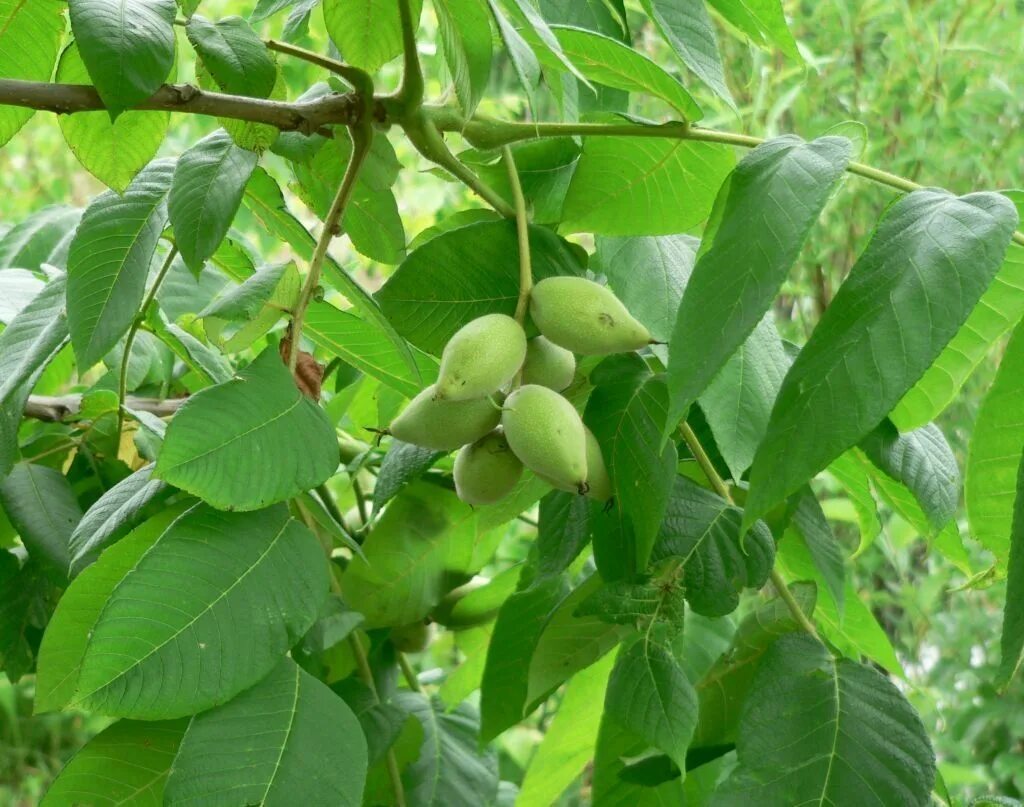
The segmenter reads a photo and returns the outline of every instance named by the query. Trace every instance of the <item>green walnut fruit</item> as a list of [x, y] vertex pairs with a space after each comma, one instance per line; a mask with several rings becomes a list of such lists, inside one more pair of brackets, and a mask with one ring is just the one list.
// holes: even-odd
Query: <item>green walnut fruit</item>
[[435, 386], [430, 386], [417, 395], [394, 421], [389, 426], [388, 432], [398, 440], [438, 451], [450, 451], [477, 440], [498, 426], [502, 412], [498, 405], [487, 398], [464, 401], [444, 401], [435, 399]]
[[578, 413], [569, 401], [549, 388], [537, 385], [524, 385], [513, 392], [505, 401], [502, 417], [502, 424], [508, 444], [525, 466], [555, 485], [585, 493], [587, 489], [586, 439], [584, 426]]
[[490, 314], [472, 320], [453, 335], [443, 350], [435, 394], [439, 399], [453, 401], [469, 400], [491, 395], [513, 379], [521, 368], [527, 352], [527, 341], [522, 326], [511, 317], [501, 314]]
[[538, 336], [528, 342], [526, 357], [522, 370], [522, 383], [527, 384], [538, 384], [559, 392], [567, 388], [572, 383], [576, 367], [575, 357], [572, 352], [555, 344], [543, 336]]
[[433, 637], [433, 630], [431, 625], [422, 621], [392, 628], [389, 637], [395, 648], [402, 653], [416, 653], [424, 651], [430, 644]]
[[583, 278], [566, 276], [559, 276], [543, 279], [533, 287], [530, 298], [530, 312], [533, 320], [543, 335], [556, 344], [575, 353], [585, 355], [598, 355], [638, 350], [651, 342], [650, 332], [631, 315], [610, 289]]
[[513, 490], [521, 477], [524, 465], [512, 451], [504, 435], [499, 429], [471, 444], [464, 446], [457, 455], [454, 465], [454, 480], [457, 494], [461, 500], [471, 505], [487, 505], [501, 500]]
[[587, 468], [588, 472], [587, 481], [589, 488], [586, 495], [598, 502], [607, 502], [614, 494], [612, 486], [598, 441], [589, 429], [585, 429]]

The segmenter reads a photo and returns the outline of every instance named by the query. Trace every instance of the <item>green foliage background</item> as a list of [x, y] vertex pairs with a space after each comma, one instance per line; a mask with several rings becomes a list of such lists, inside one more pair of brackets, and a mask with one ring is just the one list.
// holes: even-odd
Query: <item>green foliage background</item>
[[[960, 0], [807, 0], [787, 4], [791, 26], [807, 63], [799, 66], [783, 55], [750, 49], [732, 38], [721, 38], [736, 114], [711, 101], [708, 126], [772, 135], [792, 131], [812, 138], [842, 120], [857, 120], [867, 127], [863, 161], [957, 192], [1024, 184], [1024, 5], [1018, 0], [967, 2]], [[892, 512], [883, 512], [884, 531], [856, 565], [854, 587], [882, 623], [906, 671], [905, 692], [921, 714], [936, 747], [940, 769], [951, 791], [963, 797], [991, 792], [1024, 798], [1024, 682], [1020, 678], [999, 698], [992, 686], [998, 664], [997, 640], [1004, 586], [977, 582], [967, 597], [952, 592], [967, 581], [957, 568], [927, 548], [911, 525]], [[830, 204], [844, 215], [826, 216], [786, 287], [775, 312], [784, 335], [802, 343], [863, 246], [890, 193], [869, 184], [848, 182]], [[68, 756], [110, 721], [68, 714], [31, 717], [31, 682], [15, 686], [0, 681], [0, 804], [33, 805]], [[83, 170], [65, 146], [55, 117], [39, 114], [0, 154], [0, 230], [47, 204], [85, 205], [103, 187]], [[462, 186], [440, 182], [434, 174], [406, 171], [396, 192], [408, 234], [415, 234], [460, 208], [466, 196]], [[940, 419], [963, 467], [965, 440], [998, 362], [998, 350], [971, 379], [958, 400]], [[557, 730], [543, 710], [535, 719], [506, 733], [500, 741], [501, 779], [519, 782], [545, 732]], [[218, 124], [195, 116], [177, 116], [160, 153], [178, 154]], [[858, 540], [853, 505], [837, 490], [825, 490], [825, 513], [841, 525], [840, 536], [850, 550]], [[522, 100], [509, 65], [504, 64], [493, 84], [499, 91], [482, 111], [518, 110]], [[382, 270], [340, 244], [335, 250], [371, 289], [383, 282]], [[241, 212], [236, 225], [260, 245], [268, 262], [283, 250]], [[422, 669], [449, 668], [456, 653], [448, 633], [421, 662]], [[204, 0], [203, 11], [211, 17], [248, 12], [250, 3], [233, 0]], [[639, 46], [661, 64], [672, 58], [650, 29], [642, 29]], [[525, 541], [505, 543], [499, 563], [524, 557]], [[434, 58], [428, 17], [421, 47], [427, 62]], [[968, 540], [975, 568], [985, 568], [985, 552]], [[303, 80], [304, 64], [286, 60], [281, 67]], [[195, 66], [179, 64], [179, 79], [189, 81]], [[397, 80], [399, 66], [391, 64], [384, 74]], [[399, 153], [402, 162], [416, 164], [414, 153]]]

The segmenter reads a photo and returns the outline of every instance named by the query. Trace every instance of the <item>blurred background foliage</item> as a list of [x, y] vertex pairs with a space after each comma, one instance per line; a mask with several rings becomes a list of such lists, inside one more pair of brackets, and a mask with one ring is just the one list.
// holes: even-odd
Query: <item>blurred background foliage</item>
[[[736, 37], [721, 36], [720, 43], [737, 109], [732, 110], [681, 75], [711, 113], [703, 125], [767, 136], [790, 131], [814, 137], [845, 121], [859, 121], [864, 127], [843, 127], [843, 134], [864, 134], [862, 161], [959, 193], [1024, 186], [1024, 0], [806, 0], [785, 4], [804, 62], [749, 47]], [[883, 625], [906, 671], [905, 687], [936, 745], [942, 775], [958, 802], [987, 793], [1024, 798], [1024, 680], [1000, 696], [991, 685], [997, 667], [1002, 585], [984, 580], [965, 589], [965, 576], [926, 545], [909, 525], [894, 514], [882, 512], [884, 532], [853, 566], [857, 589]], [[776, 309], [781, 330], [791, 339], [802, 343], [865, 243], [891, 193], [868, 183], [848, 180], [817, 228]], [[0, 678], [0, 805], [34, 805], [66, 758], [109, 721], [72, 714], [31, 717], [32, 681], [28, 677], [15, 686]], [[83, 206], [104, 188], [73, 159], [53, 116], [39, 114], [0, 153], [0, 232], [47, 205]], [[420, 158], [396, 138], [395, 146], [406, 169], [396, 191], [408, 239], [450, 213], [474, 204], [461, 188], [424, 171]], [[976, 373], [940, 423], [961, 459], [978, 405], [998, 363], [998, 348]], [[519, 782], [549, 722], [544, 712], [501, 737], [502, 779]], [[490, 97], [480, 111], [490, 114], [522, 115], [524, 103], [508, 64], [495, 69]], [[673, 71], [683, 72], [634, 3], [626, 4], [636, 46]], [[195, 116], [176, 116], [161, 153], [175, 156], [218, 124]], [[431, 34], [436, 24], [426, 11], [420, 45], [435, 99], [445, 93], [444, 71]], [[826, 510], [852, 551], [856, 543], [853, 507], [825, 482]], [[419, 660], [421, 669], [451, 670], [459, 654], [448, 633]], [[286, 253], [257, 226], [241, 217], [236, 228], [269, 261]], [[381, 283], [381, 269], [337, 244], [335, 251], [372, 289]], [[210, 18], [251, 12], [253, 0], [204, 0], [199, 11]], [[304, 62], [282, 61], [290, 87], [308, 86], [318, 79]], [[523, 558], [527, 539], [519, 534], [504, 547], [496, 570]], [[326, 52], [329, 47], [316, 12], [305, 46]], [[587, 803], [586, 776], [562, 798], [565, 805]], [[987, 568], [983, 550], [967, 539], [974, 568]], [[266, 36], [278, 35], [285, 14], [262, 23]], [[289, 204], [312, 228], [316, 220], [295, 197]], [[268, 154], [267, 168], [286, 181], [284, 164]], [[178, 64], [178, 81], [194, 80], [194, 64]], [[381, 85], [396, 83], [398, 67], [384, 67]], [[472, 631], [458, 635], [460, 644], [487, 640]], [[448, 675], [449, 686], [457, 689], [459, 677]]]

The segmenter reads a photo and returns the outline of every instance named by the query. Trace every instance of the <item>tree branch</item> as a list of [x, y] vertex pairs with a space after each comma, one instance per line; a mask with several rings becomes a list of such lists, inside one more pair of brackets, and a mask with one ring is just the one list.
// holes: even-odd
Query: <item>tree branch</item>
[[[48, 422], [59, 422], [75, 416], [80, 412], [82, 394], [69, 394], [62, 396], [53, 396], [33, 395], [29, 397], [24, 412], [26, 417]], [[142, 398], [128, 395], [124, 403], [128, 409], [147, 412], [160, 417], [168, 417], [174, 415], [185, 402], [187, 398], [166, 399]]]
[[[363, 106], [358, 94], [330, 94], [305, 102], [285, 102], [239, 96], [203, 90], [188, 84], [162, 85], [155, 94], [132, 108], [138, 110], [156, 110], [215, 116], [271, 125], [283, 131], [297, 131], [310, 134], [327, 125], [352, 125], [359, 119]], [[25, 81], [13, 79], [0, 79], [0, 105], [16, 106], [62, 114], [106, 110], [105, 105], [93, 86]]]

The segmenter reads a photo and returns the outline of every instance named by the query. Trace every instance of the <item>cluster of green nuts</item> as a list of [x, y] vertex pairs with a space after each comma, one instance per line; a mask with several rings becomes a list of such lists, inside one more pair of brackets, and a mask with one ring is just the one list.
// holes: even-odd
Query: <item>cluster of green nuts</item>
[[437, 382], [420, 393], [390, 425], [388, 432], [399, 440], [438, 451], [460, 450], [454, 463], [454, 480], [458, 496], [470, 505], [492, 504], [508, 495], [516, 486], [525, 467], [555, 488], [607, 501], [613, 492], [598, 442], [585, 426], [575, 407], [560, 393], [572, 384], [576, 368], [575, 355], [602, 355], [636, 350], [650, 343], [652, 337], [609, 289], [585, 278], [560, 276], [539, 281], [530, 293], [530, 314], [541, 335], [529, 340], [519, 322], [503, 314], [490, 314], [474, 319], [454, 334], [443, 350]]

